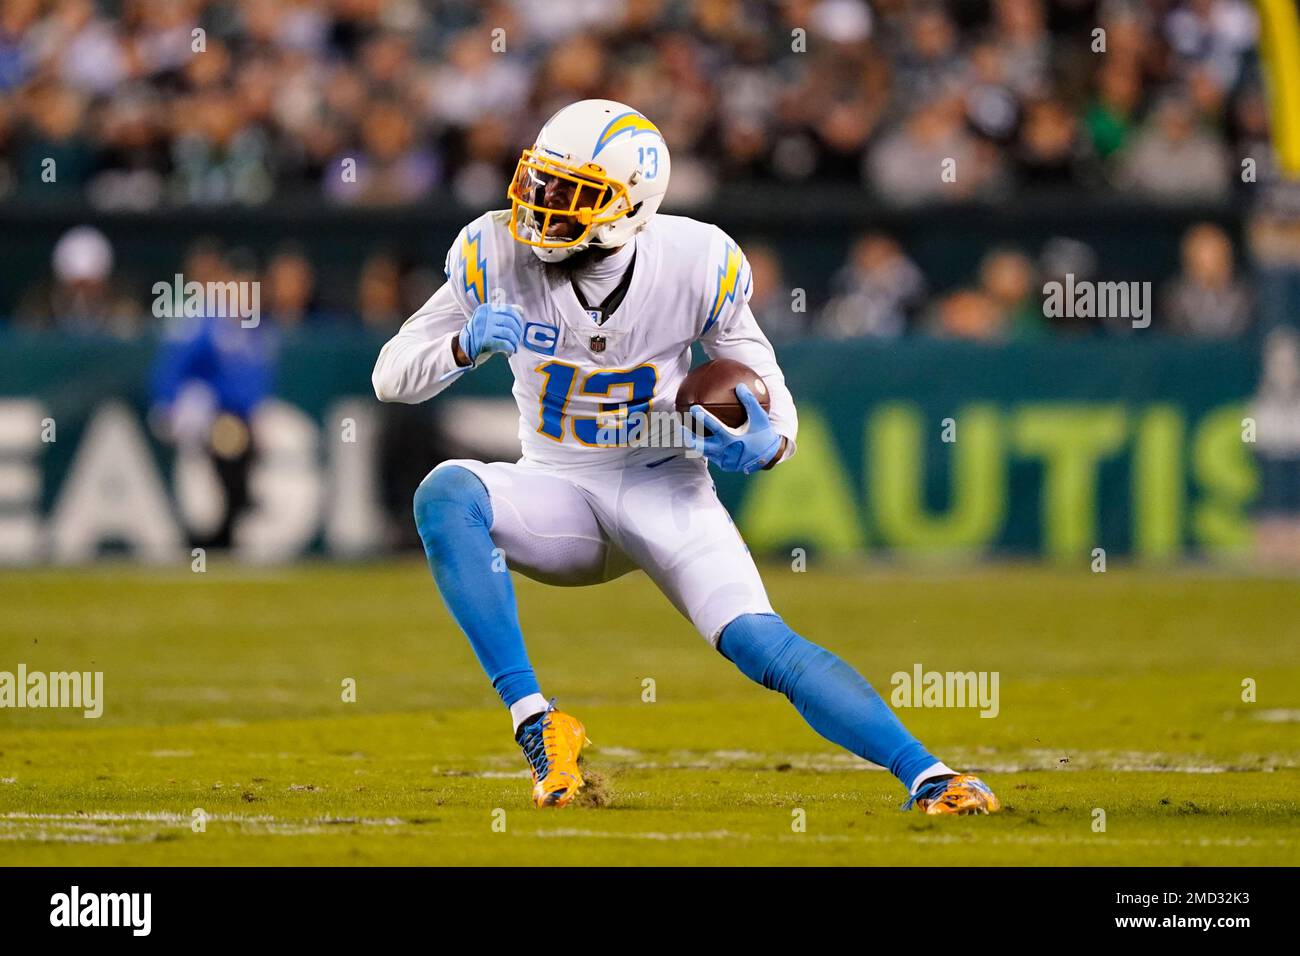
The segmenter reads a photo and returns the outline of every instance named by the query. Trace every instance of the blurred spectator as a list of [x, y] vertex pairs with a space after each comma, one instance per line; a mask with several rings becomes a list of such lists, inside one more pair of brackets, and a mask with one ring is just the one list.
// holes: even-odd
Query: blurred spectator
[[53, 198], [81, 191], [95, 166], [94, 150], [86, 129], [88, 105], [86, 96], [72, 88], [54, 83], [35, 84], [20, 99], [24, 108], [24, 126], [19, 138], [21, 145], [18, 164], [18, 182], [26, 195]]
[[927, 101], [951, 95], [960, 89], [963, 70], [963, 64], [959, 55], [957, 30], [943, 7], [936, 3], [919, 4], [908, 26], [907, 39], [898, 57], [898, 82], [909, 98]]
[[1251, 320], [1251, 298], [1248, 286], [1234, 276], [1234, 259], [1231, 241], [1221, 227], [1201, 223], [1189, 230], [1182, 241], [1182, 271], [1172, 282], [1166, 294], [1166, 312], [1170, 329], [1181, 334], [1204, 338], [1225, 338], [1239, 335], [1247, 329]]
[[[1043, 285], [1050, 282], [1065, 284], [1068, 276], [1073, 276], [1074, 281], [1096, 281], [1097, 259], [1095, 251], [1086, 243], [1072, 238], [1057, 236], [1049, 240], [1040, 252], [1037, 271]], [[1101, 320], [1069, 314], [1073, 309], [1065, 314], [1049, 318], [1043, 317], [1044, 322], [1053, 332], [1073, 335], [1094, 333], [1101, 330]]]
[[1221, 199], [1228, 195], [1232, 182], [1230, 161], [1222, 141], [1207, 131], [1197, 127], [1194, 113], [1188, 100], [1178, 95], [1169, 95], [1161, 103], [1152, 118], [1121, 156], [1117, 178], [1121, 187], [1141, 194], [1148, 198], [1165, 201], [1203, 201]]
[[821, 334], [833, 338], [877, 337], [892, 338], [904, 333], [921, 306], [925, 295], [925, 281], [920, 269], [908, 258], [895, 240], [880, 233], [871, 233], [856, 241], [847, 265], [832, 280], [833, 297], [824, 310], [817, 329]]
[[964, 80], [966, 121], [977, 132], [989, 140], [1004, 145], [1012, 141], [1019, 124], [1021, 103], [1009, 84], [1005, 63], [997, 47], [989, 43], [981, 43], [972, 50], [968, 73]]
[[0, 91], [8, 91], [18, 88], [29, 76], [34, 65], [32, 56], [27, 48], [29, 34], [40, 13], [40, 0], [11, 0], [0, 6]]
[[481, 36], [467, 31], [451, 40], [448, 57], [424, 78], [420, 94], [429, 116], [440, 123], [463, 127], [470, 126], [483, 117], [493, 115], [514, 115], [525, 107], [529, 88], [529, 76], [525, 64], [520, 59], [495, 55]]
[[1248, 0], [1188, 0], [1170, 11], [1164, 21], [1164, 34], [1176, 55], [1183, 61], [1193, 64], [1202, 64], [1212, 71], [1221, 86], [1231, 86], [1238, 80], [1245, 54], [1255, 45], [1259, 28], [1257, 15]]
[[208, 204], [242, 203], [255, 204], [265, 201], [274, 192], [270, 164], [270, 145], [263, 129], [242, 123], [241, 104], [222, 90], [213, 88], [198, 93], [186, 102], [175, 125], [177, 132], [172, 144], [173, 182], [174, 195], [181, 202]]
[[1104, 159], [1116, 153], [1126, 145], [1134, 127], [1136, 114], [1141, 102], [1141, 78], [1135, 66], [1117, 61], [1110, 61], [1099, 70], [1096, 79], [1097, 93], [1083, 116], [1095, 153]]
[[885, 202], [906, 206], [926, 202], [972, 198], [991, 182], [994, 173], [989, 156], [981, 151], [977, 142], [963, 127], [963, 101], [954, 98], [933, 102], [914, 113], [902, 127], [883, 137], [868, 157], [867, 178]]
[[33, 37], [40, 58], [49, 60], [56, 70], [61, 81], [88, 94], [107, 94], [127, 77], [129, 55], [120, 32], [119, 24], [98, 11], [94, 0], [62, 0], [51, 6], [52, 13], [40, 24], [43, 28]]
[[364, 262], [359, 279], [356, 308], [363, 325], [378, 332], [390, 333], [401, 325], [409, 315], [403, 311], [401, 291], [401, 270], [396, 258], [386, 253], [378, 253], [371, 256]]
[[1042, 0], [993, 0], [993, 21], [988, 32], [989, 37], [997, 47], [1004, 61], [1006, 74], [1011, 86], [1020, 96], [1028, 98], [1041, 98], [1049, 93], [1052, 45]]
[[389, 334], [420, 308], [441, 285], [444, 279], [441, 271], [422, 265], [407, 257], [381, 251], [371, 255], [362, 266], [355, 307], [366, 327]]
[[[362, 123], [362, 145], [356, 157], [343, 157], [325, 178], [326, 192], [335, 200], [371, 204], [392, 204], [412, 201], [428, 192], [437, 178], [436, 159], [429, 149], [418, 142], [410, 117], [397, 102], [384, 102], [373, 106]], [[345, 177], [338, 172], [347, 158], [355, 158], [355, 177]]]
[[980, 290], [968, 289], [955, 292], [940, 299], [934, 309], [929, 323], [934, 333], [942, 337], [989, 341], [1000, 338], [1004, 334], [1007, 322], [1005, 316], [994, 299]]
[[1048, 330], [1035, 281], [1036, 273], [1033, 262], [1023, 252], [1013, 249], [995, 249], [986, 256], [980, 267], [980, 289], [998, 309], [1003, 319], [998, 323], [1014, 337], [1029, 339], [1042, 337]]
[[1223, 128], [1227, 92], [1215, 74], [1205, 67], [1197, 67], [1188, 71], [1185, 85], [1186, 95], [1201, 128], [1217, 132]]
[[[258, 455], [252, 418], [271, 392], [279, 338], [269, 320], [246, 327], [238, 315], [205, 315], [166, 319], [152, 375], [150, 419], [158, 438], [181, 447], [198, 450], [211, 461], [223, 491], [223, 506], [215, 529], [209, 534], [193, 534], [193, 542], [200, 547], [230, 548], [239, 519], [251, 506], [250, 475]], [[239, 251], [223, 256], [214, 245], [206, 242], [193, 248], [187, 258], [186, 281], [251, 283], [256, 276], [251, 262]]]
[[321, 317], [316, 301], [315, 274], [310, 262], [302, 251], [293, 245], [281, 249], [274, 254], [267, 264], [262, 281], [261, 300], [263, 315], [282, 329], [291, 329]]
[[1032, 101], [1027, 108], [1016, 154], [1017, 176], [1023, 185], [1031, 187], [1055, 186], [1059, 187], [1087, 180], [1088, 176], [1084, 171], [1089, 159], [1085, 145], [1080, 140], [1076, 118], [1063, 102], [1051, 98]]
[[143, 86], [111, 100], [105, 105], [100, 122], [97, 142], [100, 152], [99, 165], [106, 167], [91, 177], [87, 185], [89, 199], [93, 206], [106, 209], [119, 208], [146, 210], [157, 206], [165, 195], [168, 175], [171, 171], [170, 150], [164, 136], [162, 116], [164, 109], [161, 97], [151, 88]]
[[75, 335], [105, 335], [128, 338], [138, 333], [143, 326], [143, 310], [123, 290], [114, 275], [114, 253], [109, 240], [93, 226], [77, 226], [65, 233], [55, 245], [52, 256], [52, 279], [40, 282], [24, 295], [16, 310], [17, 325], [32, 331], [55, 331]]
[[187, 281], [196, 281], [202, 283], [225, 281], [226, 264], [221, 246], [216, 240], [209, 237], [203, 237], [191, 244], [186, 251], [181, 271]]
[[763, 332], [774, 345], [803, 338], [807, 332], [808, 317], [806, 293], [803, 297], [803, 310], [796, 312], [793, 291], [785, 282], [780, 257], [773, 248], [765, 244], [755, 242], [744, 245], [746, 257], [751, 267], [753, 287], [749, 304]]

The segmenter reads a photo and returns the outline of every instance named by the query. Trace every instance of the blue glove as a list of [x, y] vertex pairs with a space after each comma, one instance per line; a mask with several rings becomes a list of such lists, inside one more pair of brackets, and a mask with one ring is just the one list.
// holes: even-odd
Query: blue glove
[[702, 454], [722, 471], [751, 474], [769, 464], [781, 448], [782, 438], [772, 426], [768, 416], [747, 385], [739, 384], [734, 391], [749, 415], [745, 432], [737, 432], [729, 428], [699, 405], [690, 406], [689, 413], [695, 421], [706, 426], [712, 433], [702, 439], [695, 431], [682, 427], [682, 435], [685, 446]]
[[482, 355], [497, 352], [513, 354], [518, 348], [522, 334], [522, 317], [516, 305], [495, 306], [485, 303], [479, 305], [460, 333], [459, 342], [461, 350], [473, 363]]

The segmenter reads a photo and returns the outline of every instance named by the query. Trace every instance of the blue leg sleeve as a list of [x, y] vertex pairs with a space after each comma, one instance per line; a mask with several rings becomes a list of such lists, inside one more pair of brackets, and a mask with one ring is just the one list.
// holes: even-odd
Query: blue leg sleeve
[[814, 729], [827, 739], [872, 762], [890, 770], [907, 788], [921, 772], [938, 762], [903, 726], [888, 705], [863, 677], [839, 657], [793, 632], [780, 617], [773, 614], [746, 614], [734, 620], [723, 630], [718, 645], [719, 651], [755, 682], [785, 695]]
[[414, 515], [432, 574], [447, 608], [467, 636], [478, 659], [507, 707], [540, 689], [525, 648], [510, 574], [502, 569], [491, 538], [492, 512], [488, 492], [479, 478], [466, 468], [447, 466], [429, 473], [414, 495]]

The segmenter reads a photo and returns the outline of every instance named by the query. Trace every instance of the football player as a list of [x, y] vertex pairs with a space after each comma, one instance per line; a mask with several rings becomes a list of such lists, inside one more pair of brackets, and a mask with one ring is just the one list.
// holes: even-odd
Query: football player
[[[792, 631], [771, 607], [755, 564], [716, 494], [707, 465], [748, 474], [779, 465], [796, 453], [796, 410], [775, 357], [747, 304], [751, 291], [751, 271], [738, 245], [715, 225], [657, 213], [671, 177], [670, 153], [656, 125], [626, 104], [585, 99], [552, 115], [520, 159], [508, 192], [511, 209], [485, 213], [462, 230], [446, 256], [446, 282], [382, 349], [373, 372], [374, 391], [381, 401], [415, 403], [428, 400], [499, 351], [513, 371], [523, 456], [517, 463], [442, 462], [423, 480], [414, 497], [415, 519], [437, 587], [507, 708], [533, 778], [533, 802], [540, 808], [569, 804], [584, 783], [577, 759], [586, 741], [583, 724], [547, 703], [526, 651], [510, 575], [493, 570], [502, 553], [509, 567], [543, 583], [589, 586], [641, 568], [708, 642], [750, 678], [785, 695], [822, 736], [893, 772], [911, 794], [906, 804], [930, 813], [996, 812], [999, 800], [977, 777], [956, 773], [921, 746], [864, 678], [838, 657]], [[697, 405], [690, 414], [709, 426], [670, 449], [628, 440], [629, 421], [653, 408], [671, 409], [698, 340], [710, 357], [735, 359], [760, 374], [770, 393], [770, 413], [743, 384], [736, 391], [749, 416], [743, 429], [728, 429]]]

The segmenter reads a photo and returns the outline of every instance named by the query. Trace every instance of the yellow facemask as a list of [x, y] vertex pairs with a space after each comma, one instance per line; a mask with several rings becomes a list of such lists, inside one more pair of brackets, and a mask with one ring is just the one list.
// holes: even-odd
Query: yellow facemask
[[[523, 151], [508, 191], [511, 207], [510, 232], [514, 239], [527, 245], [555, 249], [572, 247], [586, 241], [594, 227], [615, 221], [632, 211], [626, 185], [606, 176], [603, 167], [593, 162], [577, 167], [545, 155], [535, 147]], [[537, 201], [542, 198], [539, 191], [555, 180], [573, 185], [566, 205], [547, 206]], [[547, 237], [552, 223], [566, 220], [579, 223], [583, 227], [577, 237], [565, 236]], [[525, 226], [533, 235], [520, 230]]]

